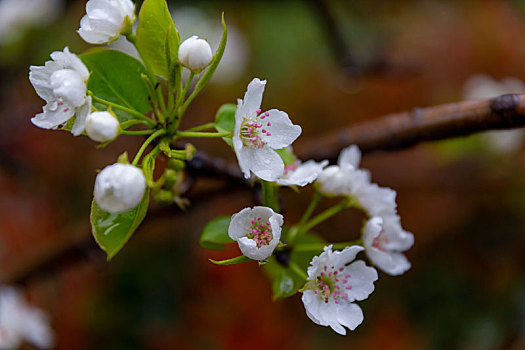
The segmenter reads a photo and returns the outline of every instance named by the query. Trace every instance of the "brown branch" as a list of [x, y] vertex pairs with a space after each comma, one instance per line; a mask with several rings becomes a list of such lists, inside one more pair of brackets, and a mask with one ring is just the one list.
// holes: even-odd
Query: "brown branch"
[[327, 159], [334, 160], [342, 148], [354, 144], [358, 145], [363, 152], [382, 150], [395, 150], [409, 147], [421, 142], [432, 141], [468, 135], [482, 131], [500, 129], [520, 128], [525, 126], [525, 94], [510, 94], [483, 101], [467, 101], [441, 105], [425, 108], [415, 108], [410, 111], [389, 115], [370, 121], [361, 123], [332, 131], [298, 144], [295, 150], [305, 159]]

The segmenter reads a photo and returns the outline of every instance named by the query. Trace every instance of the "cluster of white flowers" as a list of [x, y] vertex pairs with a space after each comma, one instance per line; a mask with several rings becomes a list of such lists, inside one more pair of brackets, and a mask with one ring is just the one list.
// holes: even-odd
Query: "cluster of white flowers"
[[48, 316], [42, 311], [31, 306], [26, 303], [21, 292], [13, 287], [4, 286], [0, 286], [0, 349], [16, 349], [25, 341], [39, 348], [46, 349], [50, 348], [54, 346], [54, 338], [52, 330], [50, 329]]
[[[370, 261], [377, 267], [391, 275], [400, 275], [411, 267], [403, 252], [410, 248], [414, 241], [413, 235], [402, 229], [396, 209], [396, 192], [372, 183], [369, 172], [359, 168], [361, 154], [357, 146], [350, 146], [341, 152], [337, 165], [327, 167], [328, 161], [316, 162], [312, 160], [302, 163], [296, 158], [286, 165], [276, 150], [288, 147], [287, 152], [292, 154], [290, 145], [301, 133], [301, 126], [293, 125], [286, 113], [278, 110], [262, 111], [260, 107], [266, 82], [256, 78], [251, 81], [243, 100], [238, 100], [233, 138], [233, 145], [240, 167], [247, 179], [253, 174], [266, 181], [274, 181], [281, 186], [304, 186], [315, 181], [317, 191], [328, 197], [340, 196], [350, 197], [355, 205], [366, 212], [370, 218], [365, 224], [362, 233], [363, 246], [350, 246], [341, 251], [332, 251], [332, 245], [326, 246], [322, 255], [314, 257], [308, 270], [307, 282], [303, 288], [303, 301], [308, 317], [317, 324], [330, 327], [339, 334], [346, 334], [345, 326], [353, 331], [363, 320], [362, 310], [352, 302], [366, 299], [374, 290], [374, 282], [378, 277], [377, 271], [362, 261], [352, 262], [360, 251], [364, 251]], [[261, 261], [269, 258], [278, 245], [283, 217], [267, 207], [246, 208], [232, 216], [228, 232], [230, 237], [237, 242], [243, 254], [252, 259]]]

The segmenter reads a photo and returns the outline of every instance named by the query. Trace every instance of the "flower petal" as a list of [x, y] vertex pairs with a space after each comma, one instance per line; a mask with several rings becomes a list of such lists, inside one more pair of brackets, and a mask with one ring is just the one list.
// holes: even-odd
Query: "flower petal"
[[71, 118], [74, 114], [74, 109], [69, 107], [65, 105], [57, 106], [59, 108], [51, 108], [56, 106], [56, 103], [49, 103], [43, 107], [43, 113], [40, 113], [31, 119], [32, 123], [37, 126], [46, 129], [51, 129], [55, 128], [64, 123]]
[[361, 300], [365, 299], [373, 292], [375, 287], [373, 283], [378, 279], [378, 275], [376, 270], [372, 267], [366, 266], [363, 260], [358, 260], [345, 268], [343, 274], [349, 274], [348, 283], [352, 288], [346, 291], [348, 295], [348, 301]]
[[245, 208], [237, 213], [232, 215], [228, 231], [229, 237], [236, 241], [240, 238], [246, 235], [250, 227], [251, 223], [250, 223], [252, 215], [251, 214], [252, 208]]
[[299, 165], [297, 169], [288, 173], [288, 175], [284, 176], [277, 180], [277, 183], [284, 186], [296, 185], [299, 186], [304, 186], [316, 180], [323, 169], [328, 163], [326, 159], [319, 163], [312, 160], [310, 160], [305, 163]]
[[337, 321], [342, 325], [349, 328], [352, 331], [363, 322], [364, 318], [363, 313], [360, 307], [353, 303], [340, 303], [337, 309]]
[[74, 136], [78, 136], [79, 135], [84, 131], [85, 127], [86, 120], [91, 110], [91, 103], [92, 99], [90, 95], [86, 99], [86, 103], [85, 103], [81, 106], [77, 108], [76, 109], [76, 118], [72, 128], [71, 131]]
[[356, 145], [352, 145], [352, 146], [346, 148], [342, 150], [339, 156], [338, 161], [338, 165], [343, 168], [351, 167], [354, 169], [358, 169], [361, 158], [361, 153], [359, 149]]
[[238, 108], [240, 117], [248, 117], [255, 116], [258, 109], [260, 109], [266, 81], [262, 81], [258, 78], [254, 78], [249, 84], [243, 100], [242, 105]]
[[268, 143], [268, 146], [274, 149], [280, 149], [289, 146], [300, 135], [302, 130], [300, 126], [293, 124], [286, 113], [276, 109], [268, 110], [269, 116], [264, 119], [264, 127], [272, 136], [265, 136], [264, 141]]
[[269, 181], [274, 181], [282, 175], [284, 171], [284, 163], [278, 154], [270, 148], [265, 147], [261, 149], [242, 147], [240, 151], [237, 155], [241, 169], [246, 177], [245, 169], [250, 169], [255, 175], [264, 180]]

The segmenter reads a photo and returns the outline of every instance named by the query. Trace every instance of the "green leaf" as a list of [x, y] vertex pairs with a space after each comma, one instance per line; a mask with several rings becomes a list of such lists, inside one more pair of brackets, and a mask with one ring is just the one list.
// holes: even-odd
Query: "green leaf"
[[90, 219], [92, 227], [92, 232], [95, 239], [99, 245], [107, 254], [108, 261], [112, 259], [122, 248], [138, 227], [145, 217], [149, 202], [149, 189], [147, 189], [142, 201], [134, 208], [128, 211], [121, 213], [109, 213], [102, 210], [93, 199]]
[[289, 165], [293, 164], [296, 160], [296, 157], [288, 147], [286, 147], [281, 149], [275, 150], [279, 155], [283, 161], [285, 165]]
[[[233, 133], [235, 125], [235, 114], [237, 106], [234, 104], [229, 103], [222, 105], [219, 109], [216, 114], [215, 121], [215, 127], [218, 132], [231, 132]], [[232, 137], [224, 137], [222, 138], [228, 145], [232, 146]]]
[[224, 246], [222, 245], [234, 242], [228, 235], [228, 230], [230, 223], [230, 217], [223, 216], [212, 219], [205, 227], [202, 232], [199, 243], [204, 248], [218, 250], [223, 250]]
[[[130, 56], [119, 51], [103, 49], [94, 49], [80, 56], [82, 60], [86, 65], [91, 74], [88, 81], [88, 89], [94, 93], [94, 95], [105, 100], [116, 103], [144, 114], [150, 111], [151, 107], [149, 103], [149, 91], [147, 86], [141, 76], [141, 74], [145, 74], [146, 70], [142, 63]], [[115, 109], [114, 111], [120, 122], [135, 118], [135, 117], [121, 110]], [[95, 107], [105, 110], [107, 106], [94, 103]]]
[[[298, 292], [298, 290], [304, 286], [306, 280], [291, 268], [283, 265], [277, 261], [274, 254], [268, 261], [264, 268], [266, 272], [272, 281], [273, 298], [276, 299], [291, 296]], [[319, 254], [322, 250], [322, 249], [318, 252], [296, 252], [292, 250], [289, 256], [290, 262], [294, 263], [302, 270], [306, 272], [309, 265], [313, 257]], [[297, 237], [295, 244], [301, 244], [321, 243], [324, 241], [320, 237], [312, 233], [308, 233]]]
[[178, 51], [180, 40], [176, 29], [170, 14], [165, 0], [145, 0], [139, 14], [139, 24], [137, 29], [136, 42], [139, 51], [144, 62], [154, 73], [167, 79], [170, 77], [170, 70], [169, 63], [178, 61]]
[[230, 259], [218, 261], [210, 259], [209, 260], [213, 263], [217, 265], [231, 265], [238, 264], [250, 261], [254, 261], [253, 260], [243, 255]]

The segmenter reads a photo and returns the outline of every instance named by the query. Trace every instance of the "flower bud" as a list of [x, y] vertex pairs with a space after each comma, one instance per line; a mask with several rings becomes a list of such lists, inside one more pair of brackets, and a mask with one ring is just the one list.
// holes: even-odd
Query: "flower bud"
[[77, 71], [70, 69], [62, 69], [54, 72], [50, 77], [50, 84], [54, 95], [68, 104], [69, 106], [76, 107], [82, 106], [85, 102], [86, 98], [86, 85], [82, 78]]
[[105, 168], [97, 175], [94, 190], [94, 198], [99, 207], [105, 211], [112, 213], [120, 213], [131, 209], [137, 206], [143, 198], [146, 187], [146, 181], [142, 171], [138, 168], [132, 165], [116, 163]]
[[192, 36], [184, 41], [179, 48], [178, 56], [180, 63], [198, 75], [199, 73], [211, 63], [212, 59], [212, 52], [210, 46], [205, 39], [200, 39], [196, 36]]
[[110, 141], [114, 139], [118, 136], [119, 132], [119, 122], [115, 116], [109, 112], [105, 111], [98, 111], [92, 113], [88, 115], [85, 126], [86, 134], [93, 140], [99, 142], [105, 142]]
[[87, 42], [93, 44], [100, 44], [107, 43], [117, 38], [121, 32], [130, 31], [131, 25], [135, 18], [134, 13], [134, 3], [130, 0], [89, 0], [86, 4], [86, 10], [87, 14], [81, 19], [80, 28], [77, 32]]

